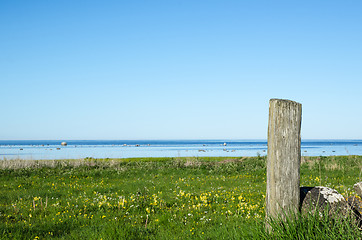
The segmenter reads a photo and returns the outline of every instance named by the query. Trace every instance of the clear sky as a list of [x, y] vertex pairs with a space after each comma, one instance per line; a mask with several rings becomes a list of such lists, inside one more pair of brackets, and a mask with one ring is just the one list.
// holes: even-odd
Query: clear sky
[[308, 1], [176, 0], [83, 1], [67, 0], [42, 1], [14, 0], [2, 0], [0, 4], [0, 99], [1, 103], [0, 136], [1, 140], [27, 139], [267, 139], [268, 106], [269, 98], [287, 98], [303, 104], [302, 139], [362, 139], [362, 0], [338, 1]]

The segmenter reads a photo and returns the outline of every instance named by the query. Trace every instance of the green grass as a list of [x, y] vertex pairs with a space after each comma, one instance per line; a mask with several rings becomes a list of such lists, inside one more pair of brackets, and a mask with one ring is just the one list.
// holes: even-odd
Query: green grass
[[362, 237], [360, 230], [357, 225], [353, 215], [343, 216], [335, 214], [331, 216], [326, 209], [321, 215], [316, 211], [312, 214], [307, 215], [299, 213], [297, 214], [288, 214], [284, 222], [279, 219], [271, 219], [268, 221], [271, 228], [270, 232], [263, 231], [258, 236], [258, 238], [265, 239], [283, 239], [287, 240], [292, 239], [361, 239]]
[[[265, 157], [241, 158], [220, 158], [154, 158], [132, 159], [98, 159], [47, 161], [0, 161], [0, 238], [5, 239], [163, 239], [281, 239], [292, 236], [296, 239], [319, 239], [317, 238], [305, 238], [305, 232], [311, 231], [316, 218], [300, 217], [278, 230], [278, 234], [265, 232], [264, 227], [265, 212], [264, 208], [266, 181]], [[339, 157], [317, 157], [303, 158], [301, 170], [301, 186], [323, 185], [334, 188], [346, 197], [353, 194], [352, 185], [361, 180], [362, 157], [356, 156]], [[352, 229], [353, 237], [360, 236], [359, 230]], [[320, 225], [322, 230], [331, 224], [324, 225]], [[303, 238], [299, 237], [298, 232], [302, 232]], [[294, 231], [293, 235], [287, 234]]]

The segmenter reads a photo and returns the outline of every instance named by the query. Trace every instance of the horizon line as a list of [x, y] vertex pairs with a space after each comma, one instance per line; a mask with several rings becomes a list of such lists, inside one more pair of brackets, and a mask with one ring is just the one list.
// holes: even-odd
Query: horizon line
[[[267, 138], [249, 138], [239, 139], [229, 138], [231, 139], [225, 138], [217, 138], [213, 139], [211, 138], [205, 139], [199, 138], [201, 139], [191, 139], [193, 138], [188, 139], [182, 138], [178, 139], [174, 138], [170, 139], [164, 138], [166, 139], [0, 139], [0, 141], [222, 141], [244, 141], [248, 140], [255, 141], [267, 141]], [[355, 138], [301, 138], [301, 140], [353, 140], [362, 140], [362, 138], [359, 139]]]

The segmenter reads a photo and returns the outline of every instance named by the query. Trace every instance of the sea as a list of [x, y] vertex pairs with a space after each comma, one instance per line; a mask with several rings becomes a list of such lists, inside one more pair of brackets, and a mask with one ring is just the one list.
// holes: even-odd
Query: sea
[[[263, 156], [267, 154], [267, 140], [0, 140], [0, 160], [20, 159], [29, 160], [77, 159], [88, 158], [138, 158], [161, 157], [191, 157], [220, 156], [231, 157], [254, 156]], [[322, 156], [345, 155], [362, 155], [362, 140], [302, 140], [301, 145], [301, 152], [302, 156]], [[66, 146], [61, 145], [62, 142], [67, 142]]]

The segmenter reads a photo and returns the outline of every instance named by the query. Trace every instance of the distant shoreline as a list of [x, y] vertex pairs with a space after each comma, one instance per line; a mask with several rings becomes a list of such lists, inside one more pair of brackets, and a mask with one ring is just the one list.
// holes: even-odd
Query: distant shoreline
[[[64, 140], [60, 141], [56, 140], [49, 141], [35, 140], [28, 140], [10, 141], [0, 140], [0, 159], [16, 159], [37, 160], [60, 159], [106, 158], [114, 159], [117, 158], [139, 158], [162, 157], [236, 157], [244, 156], [246, 157], [255, 156], [265, 156], [267, 153], [267, 140], [160, 140]], [[362, 140], [304, 140], [301, 144], [301, 152], [302, 156], [335, 156], [362, 155]], [[62, 147], [61, 142], [67, 143]]]

